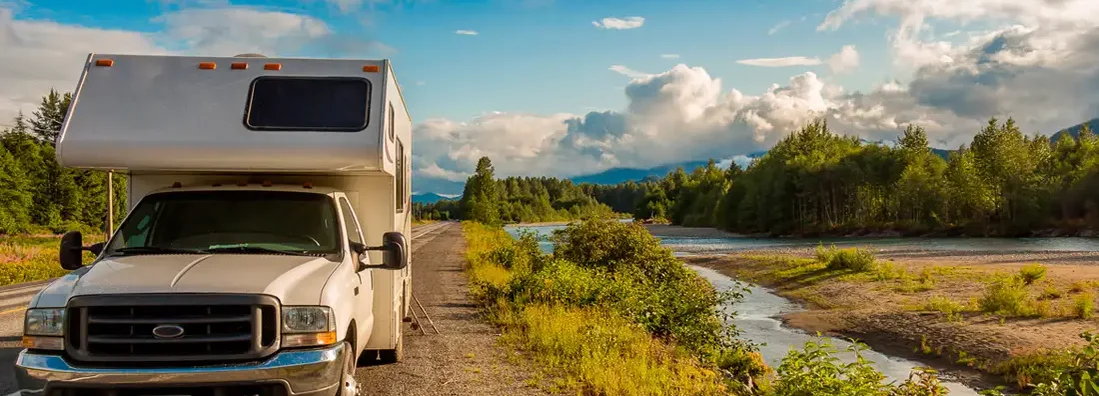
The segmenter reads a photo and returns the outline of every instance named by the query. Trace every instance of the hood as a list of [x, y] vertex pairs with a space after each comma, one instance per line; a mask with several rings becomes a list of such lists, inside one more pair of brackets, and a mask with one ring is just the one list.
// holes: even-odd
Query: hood
[[62, 277], [46, 288], [32, 302], [32, 307], [63, 307], [71, 296], [110, 294], [166, 293], [224, 293], [265, 294], [275, 296], [285, 305], [314, 305], [319, 303], [323, 286], [339, 264], [322, 257], [251, 254], [213, 254], [209, 255], [138, 255], [107, 258]]

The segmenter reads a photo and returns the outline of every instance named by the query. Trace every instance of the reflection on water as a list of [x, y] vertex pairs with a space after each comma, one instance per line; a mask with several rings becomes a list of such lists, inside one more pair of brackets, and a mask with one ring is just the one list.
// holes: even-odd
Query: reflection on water
[[857, 237], [845, 238], [757, 238], [739, 237], [717, 238], [665, 237], [661, 238], [662, 244], [673, 249], [702, 253], [732, 252], [742, 250], [798, 248], [812, 248], [822, 244], [826, 246], [833, 244], [839, 247], [854, 246], [893, 250], [913, 249], [924, 250], [980, 252], [1030, 252], [1053, 251], [1061, 252], [1072, 251], [1099, 251], [1099, 238], [1068, 237], [1064, 238], [861, 238]]
[[[815, 337], [798, 330], [785, 327], [777, 318], [782, 314], [802, 310], [799, 306], [758, 286], [750, 285], [749, 292], [743, 300], [732, 306], [724, 307], [728, 311], [736, 311], [737, 315], [732, 321], [741, 331], [743, 338], [755, 343], [761, 343], [760, 351], [769, 365], [777, 368], [783, 358], [791, 348], [800, 348]], [[920, 366], [915, 362], [890, 356], [867, 349], [862, 356], [873, 362], [873, 366], [893, 381], [904, 381], [913, 369]], [[690, 266], [720, 290], [727, 290], [735, 286], [734, 280], [709, 268]], [[976, 391], [958, 383], [944, 381], [943, 385], [949, 389], [951, 395], [979, 395]], [[825, 337], [836, 349], [843, 350], [852, 344], [844, 340]], [[845, 362], [854, 362], [854, 353], [841, 353], [836, 356]]]

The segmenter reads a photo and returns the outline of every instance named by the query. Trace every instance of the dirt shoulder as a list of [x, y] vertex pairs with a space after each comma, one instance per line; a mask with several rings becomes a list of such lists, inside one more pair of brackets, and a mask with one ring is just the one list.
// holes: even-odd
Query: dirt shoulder
[[1092, 264], [1048, 264], [1045, 277], [1025, 288], [1025, 301], [1034, 313], [1024, 317], [1009, 318], [980, 312], [978, 301], [984, 294], [990, 281], [999, 274], [1014, 274], [1030, 260], [1008, 262], [961, 260], [886, 259], [879, 261], [880, 270], [858, 273], [828, 270], [801, 255], [775, 255], [740, 254], [739, 255], [685, 257], [687, 263], [712, 268], [724, 274], [767, 287], [808, 307], [807, 311], [788, 314], [783, 318], [789, 326], [813, 332], [859, 339], [879, 351], [920, 360], [939, 369], [947, 368], [964, 377], [978, 370], [985, 373], [998, 372], [997, 366], [1010, 359], [1074, 345], [1083, 345], [1080, 333], [1099, 328], [1097, 319], [1078, 319], [1075, 308], [1080, 300], [1090, 300], [1093, 306], [1099, 278], [1099, 266]]
[[426, 336], [406, 325], [404, 332], [404, 360], [396, 364], [360, 367], [356, 375], [361, 391], [371, 395], [544, 395], [543, 391], [529, 385], [530, 371], [508, 357], [508, 351], [497, 345], [498, 331], [479, 318], [479, 310], [467, 297], [467, 278], [463, 271], [465, 263], [465, 242], [459, 225], [451, 223], [414, 240], [413, 253], [413, 293], [430, 315], [441, 334], [433, 334], [429, 325]]

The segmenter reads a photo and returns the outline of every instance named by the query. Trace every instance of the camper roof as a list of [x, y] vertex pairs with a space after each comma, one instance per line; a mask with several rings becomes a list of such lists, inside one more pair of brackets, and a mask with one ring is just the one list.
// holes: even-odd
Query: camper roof
[[387, 60], [347, 60], [251, 57], [193, 57], [90, 54], [57, 143], [59, 162], [69, 167], [170, 171], [341, 172], [381, 171], [389, 157], [383, 155], [383, 130], [387, 80], [393, 77]]

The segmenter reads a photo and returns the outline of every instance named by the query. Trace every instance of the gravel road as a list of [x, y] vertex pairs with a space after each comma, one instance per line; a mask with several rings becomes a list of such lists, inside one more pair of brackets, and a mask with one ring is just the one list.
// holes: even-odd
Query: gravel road
[[526, 384], [531, 370], [512, 363], [502, 348], [497, 347], [497, 331], [478, 317], [479, 310], [467, 297], [467, 278], [463, 271], [465, 242], [459, 225], [450, 225], [421, 238], [413, 249], [413, 292], [430, 315], [440, 333], [434, 335], [429, 325], [426, 336], [405, 326], [405, 360], [397, 364], [360, 367], [356, 375], [362, 391], [371, 395], [386, 396], [467, 395], [541, 395], [545, 393]]

